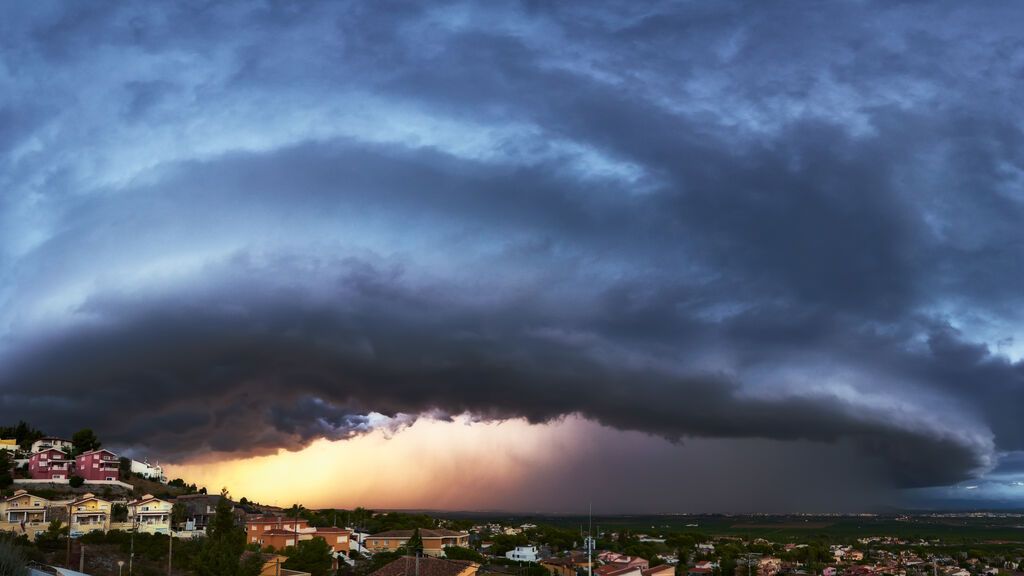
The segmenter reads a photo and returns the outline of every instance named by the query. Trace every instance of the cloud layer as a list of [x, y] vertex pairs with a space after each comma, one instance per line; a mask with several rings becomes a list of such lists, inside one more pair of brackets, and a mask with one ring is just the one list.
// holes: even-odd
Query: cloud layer
[[880, 462], [886, 482], [899, 487], [945, 486], [978, 477], [1023, 451], [1020, 290], [1024, 261], [1024, 159], [1019, 85], [1024, 55], [1014, 7], [853, 3], [812, 11], [797, 4], [488, 3], [374, 4], [23, 5], [0, 25], [0, 381], [0, 410], [58, 433], [89, 423], [111, 442], [177, 459], [299, 448], [318, 438], [348, 438], [382, 426], [401, 426], [422, 415], [545, 422], [573, 413], [615, 428], [678, 440], [699, 437], [842, 444], [866, 462]]

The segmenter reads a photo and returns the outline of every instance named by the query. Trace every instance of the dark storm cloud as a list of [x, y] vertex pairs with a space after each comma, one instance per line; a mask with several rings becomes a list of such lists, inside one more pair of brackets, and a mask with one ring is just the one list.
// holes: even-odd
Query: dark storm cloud
[[32, 9], [2, 26], [1, 148], [5, 197], [0, 198], [0, 408], [66, 434], [83, 412], [110, 443], [139, 446], [173, 458], [298, 448], [319, 437], [343, 438], [424, 415], [548, 421], [574, 412], [610, 426], [675, 439], [702, 437], [822, 442], [852, 446], [897, 486], [939, 486], [971, 478], [996, 465], [1002, 453], [1024, 449], [1024, 431], [1014, 413], [1024, 390], [1018, 289], [1024, 279], [1024, 154], [1017, 84], [1024, 62], [1014, 9], [850, 3], [814, 11], [798, 4], [436, 4], [282, 4], [120, 6]]

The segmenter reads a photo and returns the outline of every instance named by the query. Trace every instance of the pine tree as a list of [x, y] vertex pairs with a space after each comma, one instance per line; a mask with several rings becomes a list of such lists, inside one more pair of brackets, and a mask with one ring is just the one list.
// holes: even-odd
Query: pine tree
[[196, 562], [196, 571], [201, 576], [255, 576], [260, 566], [251, 562], [243, 563], [241, 557], [245, 549], [245, 531], [236, 525], [228, 492], [223, 488], [214, 518], [207, 528], [207, 536]]
[[423, 542], [418, 528], [416, 528], [406, 544], [406, 548], [409, 553], [416, 555], [422, 554], [423, 546]]

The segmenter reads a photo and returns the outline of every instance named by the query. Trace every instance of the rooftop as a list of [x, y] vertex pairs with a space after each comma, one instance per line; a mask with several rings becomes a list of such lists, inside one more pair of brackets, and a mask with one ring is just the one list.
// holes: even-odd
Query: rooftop
[[395, 560], [372, 573], [371, 576], [413, 576], [417, 574], [421, 576], [458, 576], [469, 570], [474, 570], [480, 566], [470, 561], [445, 559], [425, 556], [418, 558], [407, 556]]

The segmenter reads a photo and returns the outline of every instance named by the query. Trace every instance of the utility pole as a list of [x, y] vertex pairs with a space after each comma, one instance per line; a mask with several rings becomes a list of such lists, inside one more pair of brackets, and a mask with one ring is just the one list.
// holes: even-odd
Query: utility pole
[[70, 532], [71, 534], [72, 515], [72, 503], [68, 503], [68, 528], [67, 543], [66, 566], [70, 569], [71, 567], [71, 539]]
[[173, 539], [173, 533], [169, 532], [169, 536], [168, 559], [167, 572], [168, 576], [171, 576], [172, 570], [172, 561]]
[[80, 549], [80, 553], [79, 572], [85, 573], [84, 572], [85, 550], [85, 546], [81, 544]]
[[132, 530], [130, 543], [129, 570], [129, 576], [132, 576], [133, 568], [134, 546], [134, 535], [137, 530], [137, 526], [136, 521], [137, 517], [133, 515], [132, 522]]
[[593, 529], [592, 514], [592, 502], [588, 504], [588, 533], [587, 542], [588, 564], [588, 576], [592, 576], [592, 552], [594, 540], [593, 539], [593, 534], [592, 527]]

